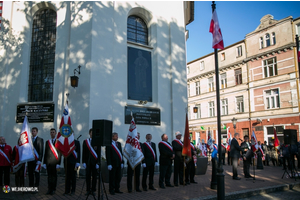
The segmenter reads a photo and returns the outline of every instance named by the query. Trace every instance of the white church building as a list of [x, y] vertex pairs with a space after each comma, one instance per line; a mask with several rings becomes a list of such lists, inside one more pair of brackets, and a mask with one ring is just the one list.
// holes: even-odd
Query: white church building
[[[119, 133], [119, 140], [124, 147], [129, 128], [130, 115], [132, 111], [137, 125], [137, 131], [141, 133], [141, 142], [145, 142], [145, 135], [150, 132], [153, 136], [153, 142], [158, 143], [161, 139], [161, 134], [166, 133], [169, 137], [169, 141], [174, 140], [176, 131], [184, 132], [187, 102], [186, 53], [186, 40], [188, 36], [186, 25], [193, 21], [194, 13], [194, 3], [178, 1], [155, 2], [87, 1], [3, 1], [2, 6], [2, 16], [0, 36], [0, 134], [6, 138], [7, 145], [15, 146], [22, 127], [24, 117], [27, 112], [30, 128], [35, 127], [39, 129], [38, 135], [46, 140], [50, 139], [50, 128], [54, 128], [58, 131], [64, 107], [68, 98], [68, 105], [75, 137], [82, 136], [79, 140], [81, 144], [84, 139], [88, 138], [88, 132], [92, 125], [93, 120], [100, 119], [112, 120], [113, 124], [113, 131]], [[72, 87], [70, 77], [75, 75], [79, 78], [77, 87]]]

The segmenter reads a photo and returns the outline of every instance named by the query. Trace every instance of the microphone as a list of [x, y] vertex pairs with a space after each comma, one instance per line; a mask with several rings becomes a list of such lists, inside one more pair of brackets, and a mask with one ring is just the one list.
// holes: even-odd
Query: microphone
[[79, 135], [77, 139], [78, 140], [82, 135]]

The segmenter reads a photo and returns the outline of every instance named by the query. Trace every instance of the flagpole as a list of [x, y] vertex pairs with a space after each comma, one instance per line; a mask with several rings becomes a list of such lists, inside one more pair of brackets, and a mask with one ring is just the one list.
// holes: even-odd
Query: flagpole
[[[225, 196], [224, 179], [223, 169], [221, 161], [221, 126], [220, 99], [219, 78], [218, 59], [218, 49], [214, 47], [215, 66], [216, 86], [216, 94], [217, 114], [217, 120], [218, 140], [218, 151], [219, 157], [218, 161], [217, 174], [217, 199], [220, 200], [225, 200]], [[215, 1], [212, 1], [212, 14], [215, 10], [216, 6]]]
[[[65, 161], [65, 194], [67, 191], [67, 166], [68, 160], [67, 162], [67, 157], [64, 157]], [[68, 106], [68, 103], [69, 93], [66, 93], [67, 98], [66, 102]]]

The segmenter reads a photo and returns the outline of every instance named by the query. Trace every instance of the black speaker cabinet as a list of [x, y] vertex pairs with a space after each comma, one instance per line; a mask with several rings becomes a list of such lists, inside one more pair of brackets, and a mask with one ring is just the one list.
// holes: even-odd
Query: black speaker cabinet
[[100, 119], [102, 120], [93, 120], [92, 133], [92, 146], [108, 146], [112, 144], [112, 134], [113, 122], [108, 120]]
[[284, 129], [284, 144], [288, 144], [293, 145], [297, 144], [297, 130], [293, 129]]

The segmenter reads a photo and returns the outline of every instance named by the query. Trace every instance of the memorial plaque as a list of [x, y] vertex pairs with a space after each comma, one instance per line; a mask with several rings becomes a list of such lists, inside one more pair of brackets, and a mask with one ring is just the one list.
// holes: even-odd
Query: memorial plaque
[[151, 53], [152, 52], [143, 50], [130, 47], [128, 47], [128, 99], [135, 100], [140, 100], [152, 102], [152, 70], [151, 57]]
[[34, 123], [53, 122], [54, 120], [54, 103], [43, 103], [39, 104], [21, 104], [17, 106], [16, 121], [16, 123], [23, 123], [26, 113], [27, 113], [28, 122], [30, 123]]
[[137, 124], [144, 125], [160, 125], [160, 109], [154, 108], [139, 107], [131, 106], [125, 106], [125, 124], [130, 124], [131, 122], [131, 111], [133, 115], [135, 120], [136, 125]]

